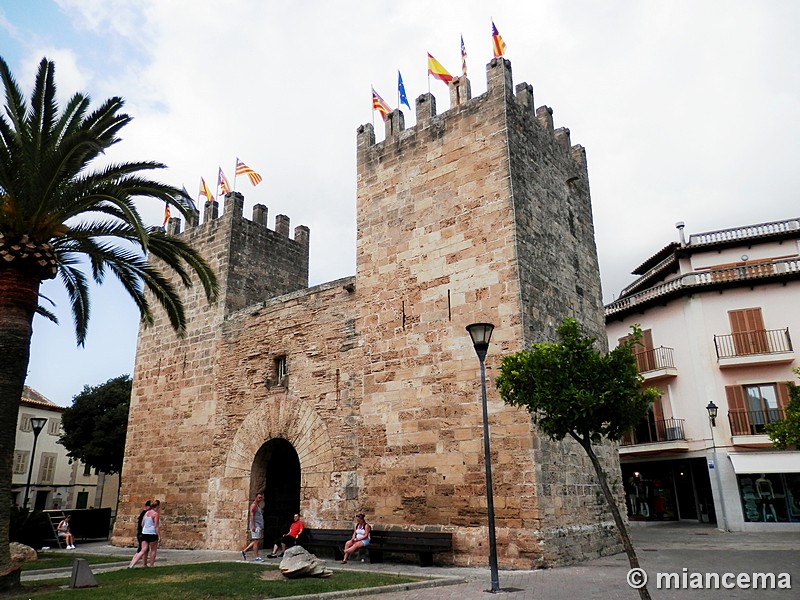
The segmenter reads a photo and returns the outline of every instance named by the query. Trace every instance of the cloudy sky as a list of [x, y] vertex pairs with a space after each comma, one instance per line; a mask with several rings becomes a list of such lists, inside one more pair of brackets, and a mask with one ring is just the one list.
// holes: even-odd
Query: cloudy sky
[[[220, 166], [232, 180], [236, 156], [265, 176], [257, 189], [240, 182], [248, 216], [254, 203], [267, 204], [271, 216], [282, 213], [311, 228], [311, 285], [355, 273], [355, 136], [358, 125], [375, 121], [379, 141], [384, 127], [371, 110], [371, 85], [395, 108], [397, 69], [401, 69], [410, 103], [430, 87], [441, 113], [450, 106], [446, 85], [427, 78], [426, 52], [430, 52], [454, 75], [460, 71], [460, 35], [465, 41], [474, 97], [486, 91], [485, 65], [492, 58], [490, 32], [492, 18], [507, 44], [515, 82], [533, 85], [536, 105], [552, 106], [556, 127], [570, 127], [573, 143], [586, 146], [605, 302], [611, 301], [632, 278], [629, 271], [676, 237], [675, 221], [685, 221], [687, 234], [799, 216], [800, 129], [800, 1], [656, 0], [531, 0], [527, 2], [426, 1], [374, 2], [303, 0], [0, 0], [0, 51], [27, 94], [32, 86], [36, 65], [44, 55], [56, 62], [56, 80], [63, 96], [84, 90], [96, 101], [120, 94], [135, 119], [111, 154], [112, 159], [155, 159], [170, 165], [160, 178], [197, 194], [201, 175], [212, 188]], [[65, 295], [56, 284], [45, 284], [43, 293], [57, 302], [60, 327], [36, 317], [28, 384], [59, 404], [68, 405], [85, 384], [94, 385], [133, 369], [139, 314], [111, 278], [93, 293], [93, 312], [86, 348], [77, 350]], [[153, 225], [162, 222], [162, 205], [142, 205], [143, 216]], [[406, 127], [414, 126], [415, 117], [406, 110]]]

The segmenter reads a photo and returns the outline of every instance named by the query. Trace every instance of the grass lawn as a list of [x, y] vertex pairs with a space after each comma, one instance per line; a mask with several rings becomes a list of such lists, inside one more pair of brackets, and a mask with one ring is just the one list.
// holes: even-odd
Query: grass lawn
[[72, 598], [78, 599], [128, 600], [132, 598], [145, 598], [149, 600], [207, 600], [219, 598], [245, 600], [289, 597], [299, 595], [381, 586], [412, 582], [413, 578], [360, 571], [337, 571], [329, 578], [307, 578], [288, 580], [283, 577], [276, 566], [267, 566], [250, 563], [206, 563], [149, 568], [125, 569], [95, 575], [99, 588], [58, 589], [69, 583], [68, 579], [33, 582], [24, 582], [22, 590], [13, 594], [0, 596], [4, 600], [18, 599], [61, 600]]
[[67, 567], [71, 567], [75, 558], [85, 558], [89, 564], [99, 564], [126, 561], [130, 561], [133, 554], [126, 556], [111, 556], [103, 555], [85, 554], [78, 552], [72, 552], [68, 554], [56, 552], [38, 551], [38, 560], [23, 563], [22, 570], [26, 572], [30, 571], [55, 568]]

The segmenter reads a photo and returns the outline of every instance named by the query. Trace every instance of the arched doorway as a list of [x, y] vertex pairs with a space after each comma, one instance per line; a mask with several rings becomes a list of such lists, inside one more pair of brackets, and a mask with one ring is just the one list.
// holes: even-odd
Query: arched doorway
[[271, 547], [272, 542], [287, 531], [293, 516], [300, 508], [300, 491], [301, 473], [299, 457], [293, 445], [284, 438], [273, 438], [262, 445], [255, 456], [251, 473], [251, 498], [258, 490], [263, 490], [265, 500], [263, 509], [265, 533], [264, 540], [264, 548]]

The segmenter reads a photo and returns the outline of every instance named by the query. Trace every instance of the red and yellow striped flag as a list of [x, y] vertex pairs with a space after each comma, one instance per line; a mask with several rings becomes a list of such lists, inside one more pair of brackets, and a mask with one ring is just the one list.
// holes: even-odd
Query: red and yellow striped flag
[[201, 196], [205, 196], [207, 201], [214, 201], [214, 197], [207, 186], [203, 178], [201, 176], [201, 181], [199, 195]]
[[384, 122], [386, 121], [388, 113], [391, 112], [391, 108], [389, 106], [379, 95], [372, 87], [372, 98], [373, 110], [377, 110], [381, 115]]
[[168, 202], [165, 202], [164, 217], [163, 225], [161, 226], [166, 226], [166, 225], [169, 220], [171, 215], [170, 206]]
[[492, 39], [494, 56], [495, 58], [503, 56], [506, 50], [506, 45], [504, 42], [495, 25], [492, 20]]
[[231, 189], [228, 181], [225, 175], [219, 166], [218, 181], [218, 187], [220, 188], [223, 195], [226, 195], [231, 192]]
[[250, 181], [253, 186], [257, 186], [263, 179], [260, 175], [237, 158], [236, 175], [247, 175]]
[[428, 52], [428, 71], [429, 75], [433, 75], [433, 77], [442, 81], [448, 84], [454, 77]]

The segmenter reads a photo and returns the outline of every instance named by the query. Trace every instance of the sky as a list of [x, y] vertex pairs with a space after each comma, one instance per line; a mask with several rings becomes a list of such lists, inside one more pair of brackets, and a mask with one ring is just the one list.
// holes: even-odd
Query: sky
[[[245, 195], [245, 216], [257, 202], [268, 206], [271, 229], [278, 213], [311, 229], [310, 285], [355, 274], [356, 128], [374, 122], [378, 142], [384, 138], [380, 116], [372, 112], [371, 86], [395, 109], [399, 68], [410, 102], [430, 90], [441, 114], [450, 107], [446, 84], [427, 78], [427, 51], [453, 74], [460, 74], [460, 36], [464, 38], [473, 97], [486, 91], [485, 67], [492, 57], [490, 29], [493, 20], [506, 43], [515, 83], [531, 83], [536, 106], [552, 106], [556, 127], [569, 127], [572, 141], [586, 148], [604, 300], [610, 303], [634, 277], [629, 272], [678, 236], [674, 223], [684, 220], [687, 234], [798, 217], [800, 181], [800, 2], [789, 0], [620, 0], [438, 1], [373, 2], [304, 0], [0, 0], [0, 53], [28, 95], [38, 63], [44, 56], [54, 61], [62, 102], [77, 90], [89, 94], [96, 104], [112, 96], [122, 96], [134, 121], [121, 132], [123, 140], [108, 153], [108, 160], [157, 160], [169, 166], [157, 178], [197, 195], [201, 176], [213, 190], [220, 166], [231, 181], [237, 156], [265, 178], [255, 189], [240, 179], [236, 189]], [[41, 292], [55, 303], [60, 326], [36, 316], [27, 384], [65, 407], [84, 388], [133, 371], [139, 313], [111, 275], [102, 286], [92, 290], [92, 314], [85, 348], [77, 348], [66, 295], [56, 282], [45, 282]], [[161, 224], [164, 205], [143, 201], [139, 207], [148, 224]], [[414, 127], [416, 115], [404, 108], [406, 127]]]

